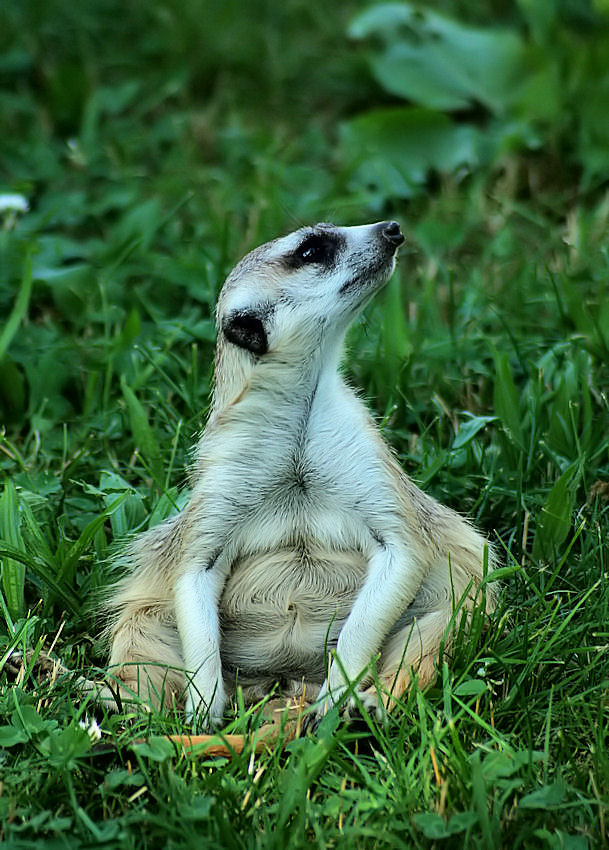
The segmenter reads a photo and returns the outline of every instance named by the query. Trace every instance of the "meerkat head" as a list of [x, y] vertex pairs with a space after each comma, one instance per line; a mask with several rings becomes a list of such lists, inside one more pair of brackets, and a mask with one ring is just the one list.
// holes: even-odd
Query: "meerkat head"
[[394, 270], [397, 250], [404, 240], [399, 224], [392, 220], [374, 224], [351, 227], [340, 227], [327, 223], [306, 227], [255, 249], [238, 264], [226, 280], [218, 302], [217, 315], [220, 345], [234, 347], [251, 359], [276, 356], [284, 360], [292, 356], [305, 357], [328, 343], [341, 342], [347, 327], [370, 299], [387, 281]]

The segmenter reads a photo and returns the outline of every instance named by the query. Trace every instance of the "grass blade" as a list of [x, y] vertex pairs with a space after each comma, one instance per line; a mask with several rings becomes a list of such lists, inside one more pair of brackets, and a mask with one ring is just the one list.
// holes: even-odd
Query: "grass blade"
[[20, 325], [27, 312], [32, 289], [32, 271], [30, 254], [26, 254], [24, 270], [17, 298], [7, 321], [0, 333], [0, 360], [1, 362], [8, 349], [13, 338], [17, 332]]
[[136, 445], [144, 459], [148, 464], [152, 475], [158, 486], [162, 488], [162, 458], [159, 445], [150, 426], [145, 410], [132, 389], [127, 384], [123, 379], [121, 385], [124, 399], [126, 403], [132, 435]]
[[[0, 539], [19, 552], [23, 552], [25, 548], [21, 532], [21, 520], [18, 495], [14, 483], [9, 480], [5, 484], [0, 501]], [[3, 589], [9, 612], [14, 620], [24, 615], [24, 604], [25, 568], [23, 563], [13, 557], [0, 555], [0, 563]]]
[[512, 375], [507, 354], [497, 354], [495, 360], [496, 370], [494, 392], [494, 407], [505, 432], [508, 437], [517, 448], [524, 452], [524, 440], [520, 412], [519, 396]]

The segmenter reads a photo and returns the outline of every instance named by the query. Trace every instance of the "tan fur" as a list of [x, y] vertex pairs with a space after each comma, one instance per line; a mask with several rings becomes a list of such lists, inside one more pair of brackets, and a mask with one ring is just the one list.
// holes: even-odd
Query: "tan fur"
[[[218, 304], [219, 331], [214, 398], [209, 420], [198, 447], [191, 502], [180, 514], [135, 539], [122, 558], [129, 570], [109, 596], [110, 681], [118, 685], [121, 700], [142, 701], [155, 707], [188, 704], [196, 710], [197, 670], [209, 660], [186, 661], [209, 634], [184, 611], [191, 601], [182, 588], [183, 578], [216, 583], [222, 680], [209, 679], [201, 703], [221, 716], [224, 698], [242, 684], [247, 700], [261, 699], [278, 682], [289, 695], [306, 688], [307, 697], [338, 701], [347, 681], [369, 662], [359, 693], [373, 701], [377, 690], [371, 679], [375, 667], [385, 704], [391, 706], [404, 692], [415, 673], [421, 686], [434, 680], [439, 649], [449, 647], [457, 625], [456, 608], [466, 614], [478, 600], [485, 556], [490, 570], [494, 561], [485, 539], [462, 518], [421, 492], [405, 475], [361, 403], [339, 378], [337, 368], [344, 331], [366, 298], [336, 318], [336, 341], [326, 342], [332, 293], [317, 318], [308, 301], [301, 308], [302, 275], [290, 290], [295, 275], [281, 264], [303, 237], [300, 232], [253, 251], [229, 277]], [[327, 279], [338, 281], [333, 291], [350, 293], [351, 256], [371, 297], [394, 268], [377, 226], [341, 229], [321, 224], [315, 232], [341, 235], [346, 272], [335, 264]], [[240, 304], [271, 304], [274, 311], [268, 325], [269, 352], [257, 357], [226, 341], [221, 324]], [[339, 658], [328, 675], [329, 652], [338, 647], [345, 657], [346, 674]], [[490, 613], [495, 603], [494, 594], [486, 588], [486, 608]], [[281, 310], [294, 291], [294, 301], [284, 319]], [[373, 651], [358, 655], [359, 637]], [[113, 695], [107, 689], [100, 697], [110, 704]], [[207, 615], [213, 627], [213, 603]], [[367, 250], [371, 269], [366, 278]]]

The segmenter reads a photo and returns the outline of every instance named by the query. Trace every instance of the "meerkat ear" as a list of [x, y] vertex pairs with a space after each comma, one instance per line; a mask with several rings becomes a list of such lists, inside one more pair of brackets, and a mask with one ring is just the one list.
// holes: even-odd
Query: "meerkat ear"
[[222, 322], [222, 330], [228, 341], [256, 355], [264, 355], [268, 349], [268, 341], [266, 332], [260, 316], [253, 312], [237, 311], [228, 315]]

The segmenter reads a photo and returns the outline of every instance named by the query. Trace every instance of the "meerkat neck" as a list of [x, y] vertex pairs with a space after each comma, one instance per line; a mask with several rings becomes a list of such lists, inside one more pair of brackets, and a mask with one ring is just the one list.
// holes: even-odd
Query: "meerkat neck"
[[259, 361], [244, 353], [219, 346], [216, 364], [216, 375], [213, 398], [210, 414], [210, 422], [224, 411], [248, 395], [253, 395], [266, 398], [268, 404], [278, 407], [300, 406], [302, 402], [314, 396], [320, 383], [343, 381], [338, 368], [343, 354], [343, 338], [332, 344], [322, 345], [305, 356], [280, 356], [267, 355]]

